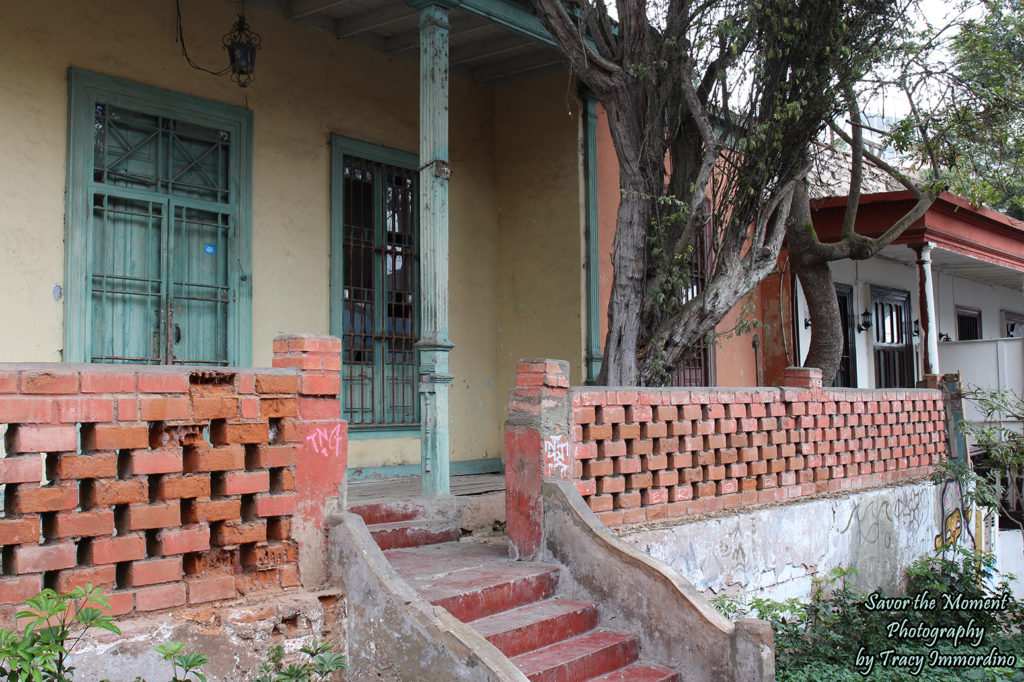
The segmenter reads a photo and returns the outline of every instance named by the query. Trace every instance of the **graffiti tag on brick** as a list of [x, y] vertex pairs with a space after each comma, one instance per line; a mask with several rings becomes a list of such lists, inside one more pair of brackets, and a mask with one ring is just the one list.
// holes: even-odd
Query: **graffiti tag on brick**
[[562, 480], [569, 480], [571, 463], [569, 448], [569, 444], [565, 436], [561, 434], [554, 434], [546, 437], [543, 442], [544, 476], [558, 478]]
[[317, 427], [315, 431], [306, 437], [306, 439], [317, 454], [327, 457], [335, 457], [340, 456], [342, 440], [342, 430], [340, 424], [336, 424], [333, 428], [324, 426]]

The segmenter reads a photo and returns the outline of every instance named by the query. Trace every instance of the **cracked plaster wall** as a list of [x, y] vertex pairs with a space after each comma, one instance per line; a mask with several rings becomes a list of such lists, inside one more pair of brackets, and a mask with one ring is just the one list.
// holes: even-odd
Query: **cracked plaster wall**
[[933, 550], [940, 519], [939, 496], [931, 482], [918, 482], [805, 501], [751, 509], [731, 514], [666, 525], [623, 528], [618, 531], [621, 538], [676, 569], [698, 589], [709, 594], [741, 594], [783, 600], [792, 597], [804, 599], [810, 596], [813, 577], [825, 577], [835, 566], [856, 567], [855, 584], [862, 589], [897, 589], [904, 583], [903, 571], [918, 557]]

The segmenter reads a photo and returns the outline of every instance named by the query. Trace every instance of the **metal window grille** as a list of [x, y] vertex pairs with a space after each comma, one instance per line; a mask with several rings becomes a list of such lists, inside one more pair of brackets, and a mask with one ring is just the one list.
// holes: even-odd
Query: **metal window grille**
[[833, 386], [840, 387], [856, 387], [856, 357], [849, 350], [854, 347], [853, 310], [853, 291], [850, 285], [835, 283], [835, 287], [840, 314], [843, 339], [843, 350], [837, 374], [833, 382]]
[[104, 103], [95, 104], [92, 181], [89, 185], [91, 212], [88, 258], [90, 293], [88, 359], [94, 362], [228, 365], [228, 323], [232, 294], [229, 277], [230, 247], [236, 215], [229, 164], [231, 139], [229, 132], [161, 116], [143, 113]]
[[343, 167], [343, 354], [344, 416], [352, 425], [411, 425], [419, 422], [418, 359], [415, 344], [419, 337], [418, 177], [417, 171], [345, 155]]
[[956, 306], [957, 334], [957, 341], [977, 340], [982, 338], [981, 331], [981, 312], [979, 309]]
[[[713, 369], [713, 348], [704, 337], [685, 351], [673, 377], [674, 385], [688, 387], [709, 386], [714, 384]], [[706, 282], [708, 265], [711, 257], [712, 231], [712, 222], [709, 217], [703, 233], [698, 232], [690, 260], [689, 283], [682, 296], [683, 302], [689, 301], [703, 294]], [[711, 216], [710, 200], [705, 205], [706, 215]]]
[[871, 292], [873, 311], [873, 323], [876, 388], [914, 387], [914, 378], [910, 317], [910, 303], [909, 292], [900, 290], [872, 287]]

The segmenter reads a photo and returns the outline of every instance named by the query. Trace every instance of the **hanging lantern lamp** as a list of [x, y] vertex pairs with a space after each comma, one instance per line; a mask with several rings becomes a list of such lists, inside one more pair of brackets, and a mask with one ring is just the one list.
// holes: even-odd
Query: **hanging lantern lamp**
[[254, 79], [254, 75], [256, 51], [261, 48], [261, 36], [250, 29], [245, 19], [243, 3], [243, 11], [238, 15], [238, 19], [234, 24], [231, 31], [224, 35], [223, 40], [224, 49], [228, 51], [230, 62], [230, 70], [232, 79], [241, 87], [247, 87]]
[[241, 8], [236, 21], [229, 32], [222, 37], [222, 45], [229, 55], [229, 65], [216, 70], [207, 68], [194, 61], [189, 54], [185, 43], [180, 0], [176, 0], [176, 41], [180, 46], [180, 50], [188, 65], [197, 70], [216, 76], [220, 76], [230, 73], [232, 79], [241, 87], [247, 87], [254, 79], [255, 59], [256, 53], [261, 47], [261, 36], [250, 29], [245, 18], [245, 0], [241, 1]]

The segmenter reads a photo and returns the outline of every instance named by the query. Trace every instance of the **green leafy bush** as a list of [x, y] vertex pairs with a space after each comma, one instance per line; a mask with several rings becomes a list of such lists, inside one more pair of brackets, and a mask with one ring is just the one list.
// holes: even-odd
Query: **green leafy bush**
[[[1024, 680], [1024, 604], [1014, 599], [1007, 580], [999, 578], [991, 555], [953, 547], [943, 549], [938, 555], [920, 558], [908, 571], [907, 595], [887, 595], [880, 590], [868, 595], [851, 586], [852, 569], [835, 569], [827, 579], [816, 581], [810, 602], [752, 599], [748, 604], [733, 598], [716, 599], [716, 606], [730, 618], [751, 613], [773, 625], [776, 650], [776, 679], [780, 682], [849, 682], [867, 680], [882, 682], [909, 682], [913, 680], [932, 680], [938, 682]], [[934, 651], [944, 654], [984, 654], [994, 647], [1001, 654], [1016, 656], [1017, 667], [946, 667], [929, 664]], [[982, 639], [956, 643], [942, 639], [931, 645], [923, 640], [893, 635], [902, 631], [901, 623], [911, 628], [971, 627]], [[1003, 608], [961, 609], [953, 606], [982, 598]], [[920, 671], [909, 665], [890, 663], [898, 656], [923, 657]], [[881, 660], [881, 652], [891, 652], [888, 659]], [[906, 598], [900, 602], [888, 601], [894, 598]]]

